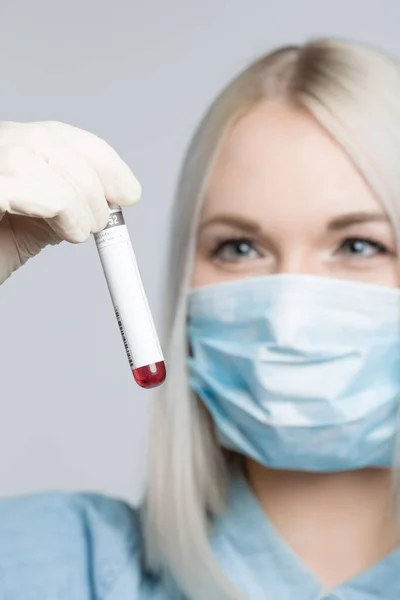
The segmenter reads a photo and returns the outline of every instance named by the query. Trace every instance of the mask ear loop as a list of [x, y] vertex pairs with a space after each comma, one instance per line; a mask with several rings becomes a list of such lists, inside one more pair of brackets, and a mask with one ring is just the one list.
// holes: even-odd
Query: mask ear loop
[[[396, 510], [400, 505], [400, 392], [398, 395], [398, 404], [399, 408], [397, 418], [397, 430], [395, 442], [394, 457], [393, 455], [392, 468], [391, 489], [394, 506], [393, 507], [394, 511], [395, 509], [397, 527], [399, 533], [400, 535], [400, 514], [399, 510]], [[400, 363], [399, 366], [400, 369]]]
[[[394, 447], [394, 454], [392, 458], [392, 468], [391, 487], [392, 497], [394, 505], [394, 509], [396, 516], [397, 529], [400, 535], [400, 512], [398, 509], [400, 506], [400, 392], [397, 399], [398, 401], [398, 409], [397, 420], [396, 435]], [[399, 323], [397, 334], [400, 338], [400, 325]], [[400, 358], [399, 356], [398, 367], [400, 370]]]

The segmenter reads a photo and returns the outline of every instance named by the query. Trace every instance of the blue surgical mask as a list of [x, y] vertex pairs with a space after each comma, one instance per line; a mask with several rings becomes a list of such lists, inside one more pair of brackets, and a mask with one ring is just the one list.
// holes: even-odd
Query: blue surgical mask
[[369, 466], [388, 467], [392, 465], [400, 402], [400, 290], [362, 283], [303, 275], [271, 275], [198, 288], [189, 294], [189, 333], [192, 355], [189, 359], [190, 385], [206, 405], [212, 416], [222, 445], [273, 468], [323, 472], [350, 470]]

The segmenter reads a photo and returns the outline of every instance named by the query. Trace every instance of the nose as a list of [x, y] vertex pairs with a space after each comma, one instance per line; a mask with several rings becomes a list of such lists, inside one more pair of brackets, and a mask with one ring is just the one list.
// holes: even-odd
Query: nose
[[301, 333], [304, 329], [304, 308], [303, 303], [299, 304], [299, 298], [293, 299], [292, 295], [283, 289], [280, 294], [275, 297], [274, 302], [269, 305], [266, 311], [266, 322], [270, 339], [277, 345], [282, 348], [290, 349], [296, 341]]
[[[275, 302], [268, 309], [268, 319], [271, 338], [282, 348], [291, 349], [295, 342], [304, 344], [305, 324], [307, 312], [307, 299], [303, 296], [294, 298], [286, 286], [275, 298]], [[322, 260], [311, 250], [297, 245], [282, 252], [280, 258], [276, 261], [274, 274], [329, 276], [328, 270], [324, 265]]]
[[326, 270], [319, 260], [318, 261], [311, 251], [301, 250], [296, 248], [283, 254], [276, 263], [275, 274], [293, 274], [316, 275], [327, 275]]

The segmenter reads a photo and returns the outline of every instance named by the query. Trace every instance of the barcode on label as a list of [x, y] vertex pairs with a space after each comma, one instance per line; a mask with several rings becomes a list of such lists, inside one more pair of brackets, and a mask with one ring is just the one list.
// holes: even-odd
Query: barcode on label
[[119, 311], [117, 307], [114, 307], [115, 312], [118, 324], [125, 348], [131, 369], [134, 369], [134, 365], [130, 349], [123, 324]]

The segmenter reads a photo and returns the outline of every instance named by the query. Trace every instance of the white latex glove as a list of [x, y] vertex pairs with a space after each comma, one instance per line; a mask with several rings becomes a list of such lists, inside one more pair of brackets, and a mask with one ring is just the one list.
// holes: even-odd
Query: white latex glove
[[109, 214], [109, 203], [124, 206], [134, 205], [140, 198], [141, 192], [140, 184], [128, 167], [108, 144], [101, 139], [87, 132], [65, 124], [56, 122], [20, 123], [5, 122], [0, 124], [0, 285], [14, 271], [48, 244], [54, 245], [64, 240], [74, 243], [83, 242], [93, 233], [100, 231], [106, 226]]

